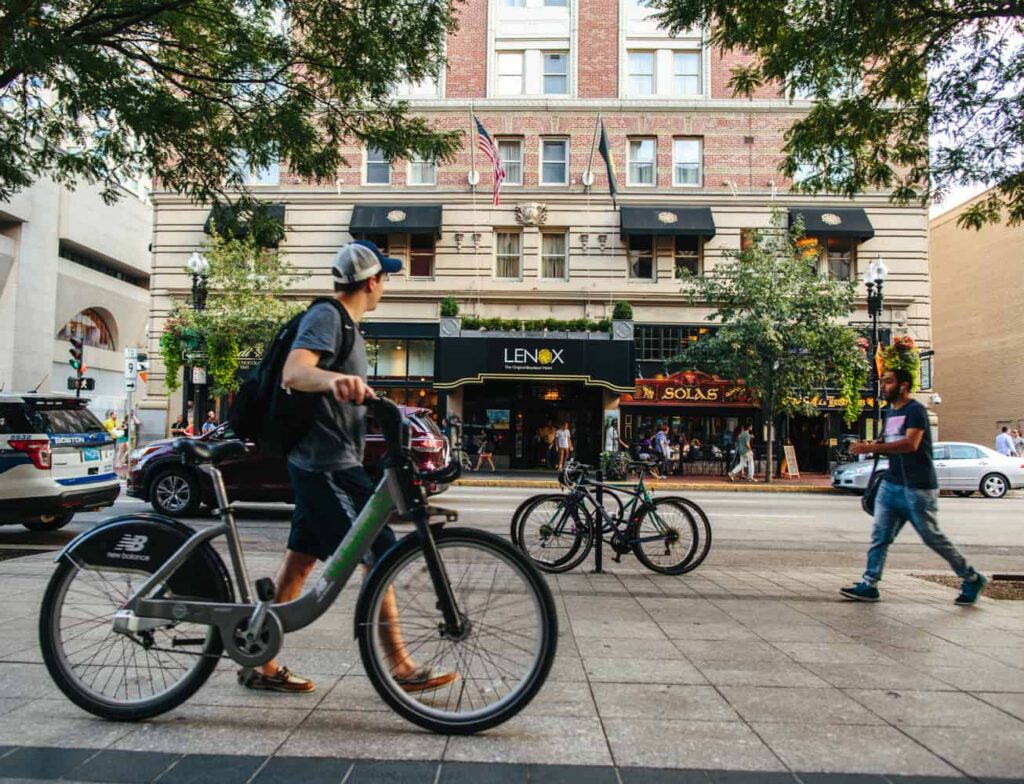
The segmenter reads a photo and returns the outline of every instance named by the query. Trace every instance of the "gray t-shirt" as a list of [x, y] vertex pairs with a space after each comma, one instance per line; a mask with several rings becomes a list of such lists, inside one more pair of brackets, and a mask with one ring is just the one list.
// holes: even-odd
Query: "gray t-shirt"
[[751, 451], [750, 447], [751, 435], [748, 431], [742, 431], [738, 438], [737, 447], [737, 451], [739, 455], [745, 455]]
[[[361, 467], [366, 429], [365, 421], [366, 409], [348, 402], [338, 403], [331, 395], [324, 395], [315, 400], [316, 412], [312, 428], [288, 454], [289, 462], [301, 469], [319, 472]], [[327, 302], [312, 306], [301, 321], [291, 349], [307, 349], [320, 353], [319, 367], [331, 367], [342, 344], [342, 319], [336, 309]], [[365, 341], [356, 329], [351, 353], [336, 371], [350, 375], [357, 375], [366, 380], [368, 369]], [[345, 324], [345, 329], [354, 329], [350, 324]]]

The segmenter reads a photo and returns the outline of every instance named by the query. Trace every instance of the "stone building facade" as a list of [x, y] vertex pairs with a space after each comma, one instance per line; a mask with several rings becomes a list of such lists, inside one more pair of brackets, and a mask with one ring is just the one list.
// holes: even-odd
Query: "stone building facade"
[[[304, 299], [329, 290], [332, 252], [353, 236], [369, 236], [406, 261], [407, 273], [391, 279], [384, 301], [365, 323], [368, 337], [382, 342], [376, 383], [407, 403], [420, 401], [489, 424], [483, 399], [503, 399], [494, 418], [523, 414], [521, 444], [506, 443], [505, 464], [526, 464], [530, 435], [544, 417], [568, 418], [591, 430], [618, 416], [621, 433], [631, 439], [659, 419], [716, 441], [753, 411], [720, 411], [708, 406], [619, 406], [623, 384], [592, 384], [584, 367], [560, 384], [547, 384], [543, 372], [510, 380], [495, 370], [485, 380], [457, 385], [433, 375], [445, 339], [438, 334], [440, 299], [449, 294], [459, 299], [462, 315], [530, 319], [606, 319], [619, 299], [633, 303], [636, 336], [629, 377], [656, 375], [682, 342], [700, 336], [706, 312], [682, 301], [676, 270], [684, 267], [700, 275], [740, 247], [743, 230], [768, 225], [773, 210], [801, 212], [819, 229], [821, 271], [859, 279], [870, 260], [883, 255], [890, 270], [883, 328], [910, 332], [925, 349], [932, 343], [925, 210], [892, 206], [884, 193], [866, 193], [852, 201], [826, 196], [797, 196], [778, 171], [784, 132], [812, 104], [786, 98], [767, 86], [751, 99], [734, 98], [727, 85], [731, 69], [745, 56], [713, 52], [699, 29], [674, 37], [659, 28], [640, 0], [469, 0], [458, 5], [459, 28], [446, 45], [447, 69], [438, 83], [401, 86], [397, 92], [437, 127], [465, 131], [463, 150], [448, 164], [385, 160], [355, 145], [345, 150], [349, 163], [332, 183], [307, 183], [283, 170], [260, 173], [252, 188], [268, 202], [284, 205], [287, 234], [282, 246], [295, 266], [311, 274], [294, 294]], [[152, 346], [173, 299], [188, 296], [184, 260], [204, 243], [203, 225], [210, 208], [156, 192]], [[491, 169], [470, 135], [472, 113], [500, 145], [509, 176], [501, 190], [501, 206], [491, 206]], [[822, 468], [829, 439], [837, 438], [837, 414], [808, 424], [801, 451]], [[606, 128], [618, 176], [618, 207], [612, 205], [604, 163], [594, 150], [599, 117]], [[570, 401], [600, 387], [585, 423]], [[417, 361], [403, 341], [429, 341], [433, 360], [420, 345]], [[867, 323], [863, 286], [852, 322]], [[547, 405], [517, 410], [517, 401], [546, 398]], [[435, 224], [417, 224], [425, 211], [440, 216]], [[621, 208], [642, 208], [627, 226]], [[166, 409], [166, 399], [157, 392], [148, 405]], [[476, 188], [469, 184], [473, 168], [480, 174]], [[396, 354], [406, 350], [404, 372]]]

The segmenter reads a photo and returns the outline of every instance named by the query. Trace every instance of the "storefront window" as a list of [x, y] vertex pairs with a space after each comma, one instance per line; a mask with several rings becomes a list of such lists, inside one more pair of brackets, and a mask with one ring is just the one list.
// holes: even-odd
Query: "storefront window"
[[693, 275], [699, 275], [700, 265], [701, 237], [677, 236], [675, 244], [675, 265], [676, 277], [681, 277], [682, 271], [686, 271]]
[[409, 340], [408, 345], [408, 378], [432, 378], [434, 373], [434, 350], [435, 344], [433, 340]]
[[406, 340], [381, 340], [377, 342], [378, 348], [376, 362], [375, 375], [379, 378], [406, 378], [407, 356]]
[[432, 278], [434, 274], [435, 244], [435, 237], [430, 234], [411, 234], [410, 239], [410, 256], [409, 273], [410, 277]]
[[654, 263], [654, 237], [649, 235], [630, 235], [629, 240], [629, 277], [635, 279], [653, 279]]

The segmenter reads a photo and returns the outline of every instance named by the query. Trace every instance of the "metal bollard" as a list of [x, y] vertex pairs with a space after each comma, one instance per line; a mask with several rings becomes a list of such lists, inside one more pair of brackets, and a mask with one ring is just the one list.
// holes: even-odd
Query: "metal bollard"
[[[599, 574], [603, 574], [603, 521], [598, 513], [595, 523], [595, 536], [596, 534], [594, 568], [592, 573]], [[602, 470], [596, 471], [596, 480], [598, 484], [596, 488], [596, 499], [598, 508], [603, 510], [603, 488], [601, 484], [604, 478]]]

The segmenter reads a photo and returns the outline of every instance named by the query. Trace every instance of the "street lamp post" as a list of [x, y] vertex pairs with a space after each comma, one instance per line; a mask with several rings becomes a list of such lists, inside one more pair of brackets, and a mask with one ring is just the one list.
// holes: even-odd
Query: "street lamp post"
[[881, 315], [884, 301], [883, 286], [888, 270], [882, 258], [878, 258], [869, 264], [865, 279], [868, 309], [871, 317], [872, 334], [871, 374], [873, 381], [873, 438], [878, 438], [880, 419], [880, 377], [876, 359], [879, 347], [879, 333], [878, 320]]
[[[204, 310], [208, 291], [207, 278], [210, 267], [208, 259], [202, 254], [197, 251], [192, 253], [185, 265], [192, 277], [191, 293], [192, 297], [192, 306], [195, 312], [199, 313]], [[196, 383], [194, 376], [194, 368], [190, 365], [188, 371], [192, 380], [193, 406], [193, 435], [199, 435], [201, 426], [200, 416], [205, 407], [205, 383]], [[195, 353], [202, 353], [204, 346], [204, 337], [200, 334]], [[187, 396], [185, 407], [187, 419]]]

